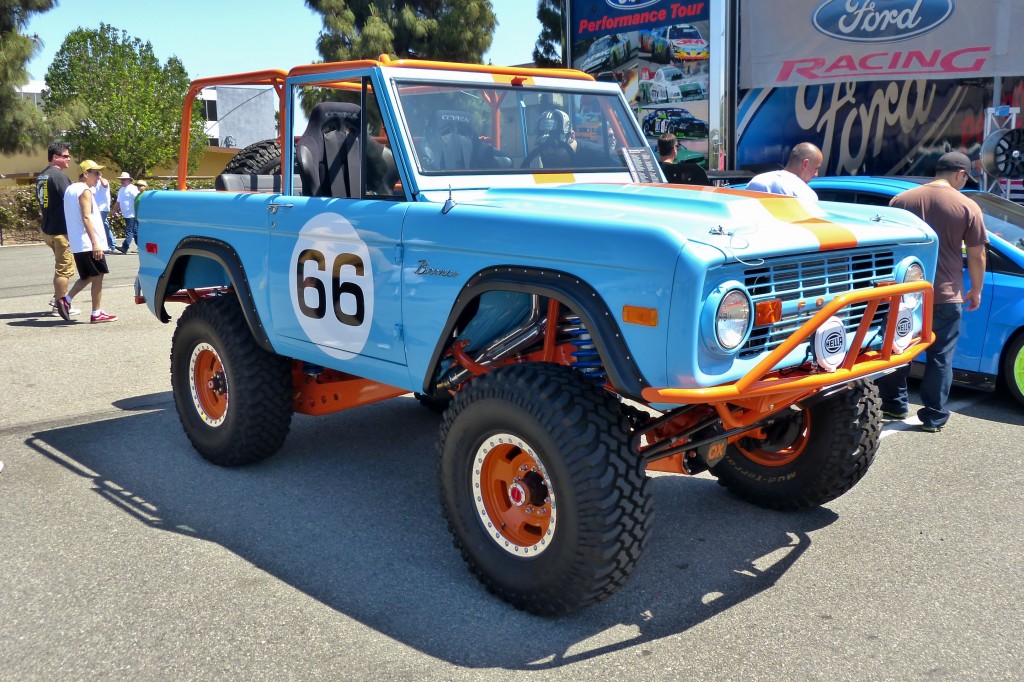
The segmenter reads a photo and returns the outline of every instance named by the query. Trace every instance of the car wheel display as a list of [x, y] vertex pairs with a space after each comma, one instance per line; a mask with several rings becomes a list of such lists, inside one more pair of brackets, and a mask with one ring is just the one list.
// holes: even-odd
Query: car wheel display
[[201, 300], [188, 306], [180, 318], [172, 339], [171, 356], [171, 383], [177, 411], [185, 433], [197, 451], [207, 460], [220, 466], [237, 466], [256, 462], [278, 452], [288, 432], [293, 411], [291, 385], [291, 360], [263, 350], [251, 335], [236, 296], [220, 296]]
[[476, 379], [458, 393], [444, 416], [440, 444], [439, 478], [443, 510], [456, 545], [469, 569], [492, 592], [519, 608], [543, 616], [570, 612], [610, 595], [630, 574], [645, 547], [650, 505], [646, 490], [647, 480], [640, 458], [630, 453], [626, 418], [621, 414], [616, 400], [569, 368], [554, 365], [528, 364], [500, 368]]
[[1002, 362], [1002, 378], [1008, 390], [1017, 402], [1024, 406], [1024, 334], [1018, 334], [1015, 340], [1008, 345], [1004, 354]]
[[711, 470], [721, 484], [744, 499], [764, 507], [783, 510], [805, 509], [817, 506], [836, 498], [848, 490], [864, 476], [873, 460], [878, 447], [881, 427], [881, 404], [875, 383], [861, 380], [852, 384], [850, 388], [790, 416], [778, 419], [764, 427], [765, 439], [744, 438], [729, 446], [724, 459]]

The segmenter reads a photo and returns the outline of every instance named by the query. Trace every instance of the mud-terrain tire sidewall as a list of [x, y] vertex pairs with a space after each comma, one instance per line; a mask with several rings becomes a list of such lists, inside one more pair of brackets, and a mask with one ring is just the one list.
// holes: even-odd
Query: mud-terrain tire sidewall
[[881, 405], [877, 389], [873, 382], [861, 380], [853, 383], [849, 389], [810, 407], [808, 411], [810, 425], [805, 448], [793, 461], [777, 466], [769, 466], [754, 462], [733, 445], [729, 446], [725, 457], [712, 470], [719, 483], [746, 500], [765, 507], [783, 510], [805, 509], [818, 506], [838, 497], [854, 486], [867, 472], [877, 451], [881, 428]]
[[[568, 368], [550, 365], [530, 364], [502, 368], [476, 379], [456, 395], [444, 418], [439, 445], [439, 479], [442, 507], [455, 543], [468, 567], [489, 590], [517, 607], [539, 615], [561, 615], [602, 599], [616, 590], [631, 573], [646, 543], [646, 529], [651, 514], [645, 473], [639, 459], [628, 450], [627, 424], [615, 400]], [[533, 449], [545, 470], [556, 502], [557, 520], [549, 543], [539, 554], [529, 557], [515, 556], [500, 547], [487, 531], [475, 505], [471, 471], [477, 450], [488, 437], [503, 433], [515, 435]]]
[[1007, 346], [1003, 361], [1003, 378], [1006, 387], [1010, 394], [1020, 405], [1024, 406], [1024, 332]]
[[[291, 389], [290, 360], [270, 353], [258, 346], [250, 332], [236, 296], [224, 296], [201, 300], [188, 306], [179, 320], [172, 340], [171, 361], [171, 384], [179, 417], [189, 441], [206, 460], [221, 466], [234, 466], [254, 463], [272, 455], [280, 449], [288, 432], [293, 411]], [[221, 424], [212, 427], [201, 415], [192, 394], [190, 380], [192, 354], [200, 344], [207, 344], [219, 356], [227, 382], [227, 406]]]
[[223, 174], [271, 175], [280, 173], [281, 161], [281, 150], [277, 139], [268, 139], [253, 143], [240, 150], [224, 167]]

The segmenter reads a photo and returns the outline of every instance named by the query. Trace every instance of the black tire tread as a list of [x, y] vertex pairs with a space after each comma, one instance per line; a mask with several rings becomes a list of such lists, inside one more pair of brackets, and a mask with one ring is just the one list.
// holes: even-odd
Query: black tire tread
[[245, 147], [229, 160], [222, 172], [226, 174], [245, 174], [249, 175], [272, 174], [280, 174], [281, 162], [281, 148], [277, 139], [268, 139], [253, 143]]
[[[194, 447], [205, 459], [220, 466], [237, 466], [255, 463], [275, 454], [282, 446], [289, 430], [293, 412], [290, 369], [292, 361], [262, 349], [253, 338], [243, 315], [237, 298], [233, 296], [220, 296], [202, 300], [188, 306], [179, 320], [172, 340], [171, 361], [172, 388], [180, 420], [187, 436]], [[211, 427], [193, 422], [195, 412], [188, 385], [188, 357], [194, 344], [182, 339], [202, 330], [209, 330], [214, 338], [209, 341], [217, 349], [228, 373], [231, 394], [230, 415], [221, 428], [230, 429], [230, 439], [226, 444], [209, 437], [212, 433]]]
[[[480, 567], [460, 536], [452, 516], [458, 512], [445, 503], [443, 472], [439, 466], [442, 509], [455, 545], [469, 569], [488, 590], [522, 610], [541, 615], [561, 615], [602, 600], [624, 583], [642, 554], [647, 542], [647, 529], [652, 513], [643, 464], [626, 446], [628, 425], [615, 399], [567, 367], [541, 364], [524, 364], [502, 368], [474, 380], [458, 394], [444, 414], [438, 449], [440, 455], [449, 433], [466, 408], [479, 400], [498, 399], [527, 411], [558, 443], [573, 444], [562, 453], [570, 472], [571, 484], [576, 492], [576, 509], [580, 511], [581, 538], [574, 550], [571, 570], [557, 583], [545, 589], [526, 593], [510, 591]], [[456, 504], [470, 504], [469, 498], [456, 500]]]
[[[812, 407], [812, 429], [819, 425], [804, 453], [793, 464], [775, 469], [754, 464], [733, 447], [728, 448], [726, 457], [712, 471], [719, 483], [741, 498], [763, 507], [780, 510], [800, 510], [819, 506], [837, 498], [848, 491], [865, 476], [876, 454], [880, 440], [881, 402], [873, 382], [861, 380], [851, 385], [850, 389]], [[780, 474], [787, 471], [796, 472], [796, 467], [800, 468], [799, 475], [784, 483], [769, 485], [757, 483], [749, 473]]]

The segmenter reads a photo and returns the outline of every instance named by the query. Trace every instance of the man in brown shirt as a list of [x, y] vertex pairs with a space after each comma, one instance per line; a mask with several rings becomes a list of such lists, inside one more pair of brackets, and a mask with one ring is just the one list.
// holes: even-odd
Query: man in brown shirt
[[[976, 310], [980, 305], [985, 267], [985, 246], [988, 242], [982, 213], [977, 204], [960, 194], [970, 175], [971, 163], [967, 156], [959, 152], [949, 152], [939, 158], [934, 181], [896, 195], [889, 205], [911, 211], [928, 223], [938, 235], [939, 247], [934, 286], [933, 319], [934, 344], [928, 349], [920, 390], [923, 407], [917, 412], [924, 431], [933, 433], [941, 430], [950, 417], [946, 404], [953, 377], [952, 359], [960, 331], [962, 304], [966, 303], [966, 311]], [[907, 378], [910, 366], [906, 366], [876, 381], [882, 400], [883, 416], [892, 419], [902, 419], [908, 416]], [[963, 252], [965, 246], [971, 287], [963, 293]]]

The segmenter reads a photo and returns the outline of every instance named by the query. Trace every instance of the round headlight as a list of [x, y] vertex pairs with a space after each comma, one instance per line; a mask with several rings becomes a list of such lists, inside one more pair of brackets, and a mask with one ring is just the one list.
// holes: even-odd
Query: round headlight
[[[925, 279], [923, 267], [917, 263], [913, 263], [908, 266], [903, 279], [904, 283], [911, 282], [919, 282]], [[902, 302], [904, 306], [912, 310], [916, 310], [921, 304], [923, 300], [923, 293], [919, 292], [916, 293], [904, 294], [902, 298]]]
[[733, 350], [741, 344], [746, 334], [751, 316], [751, 306], [749, 298], [741, 291], [735, 289], [730, 291], [724, 296], [719, 304], [716, 316], [716, 333], [718, 342], [725, 350]]

